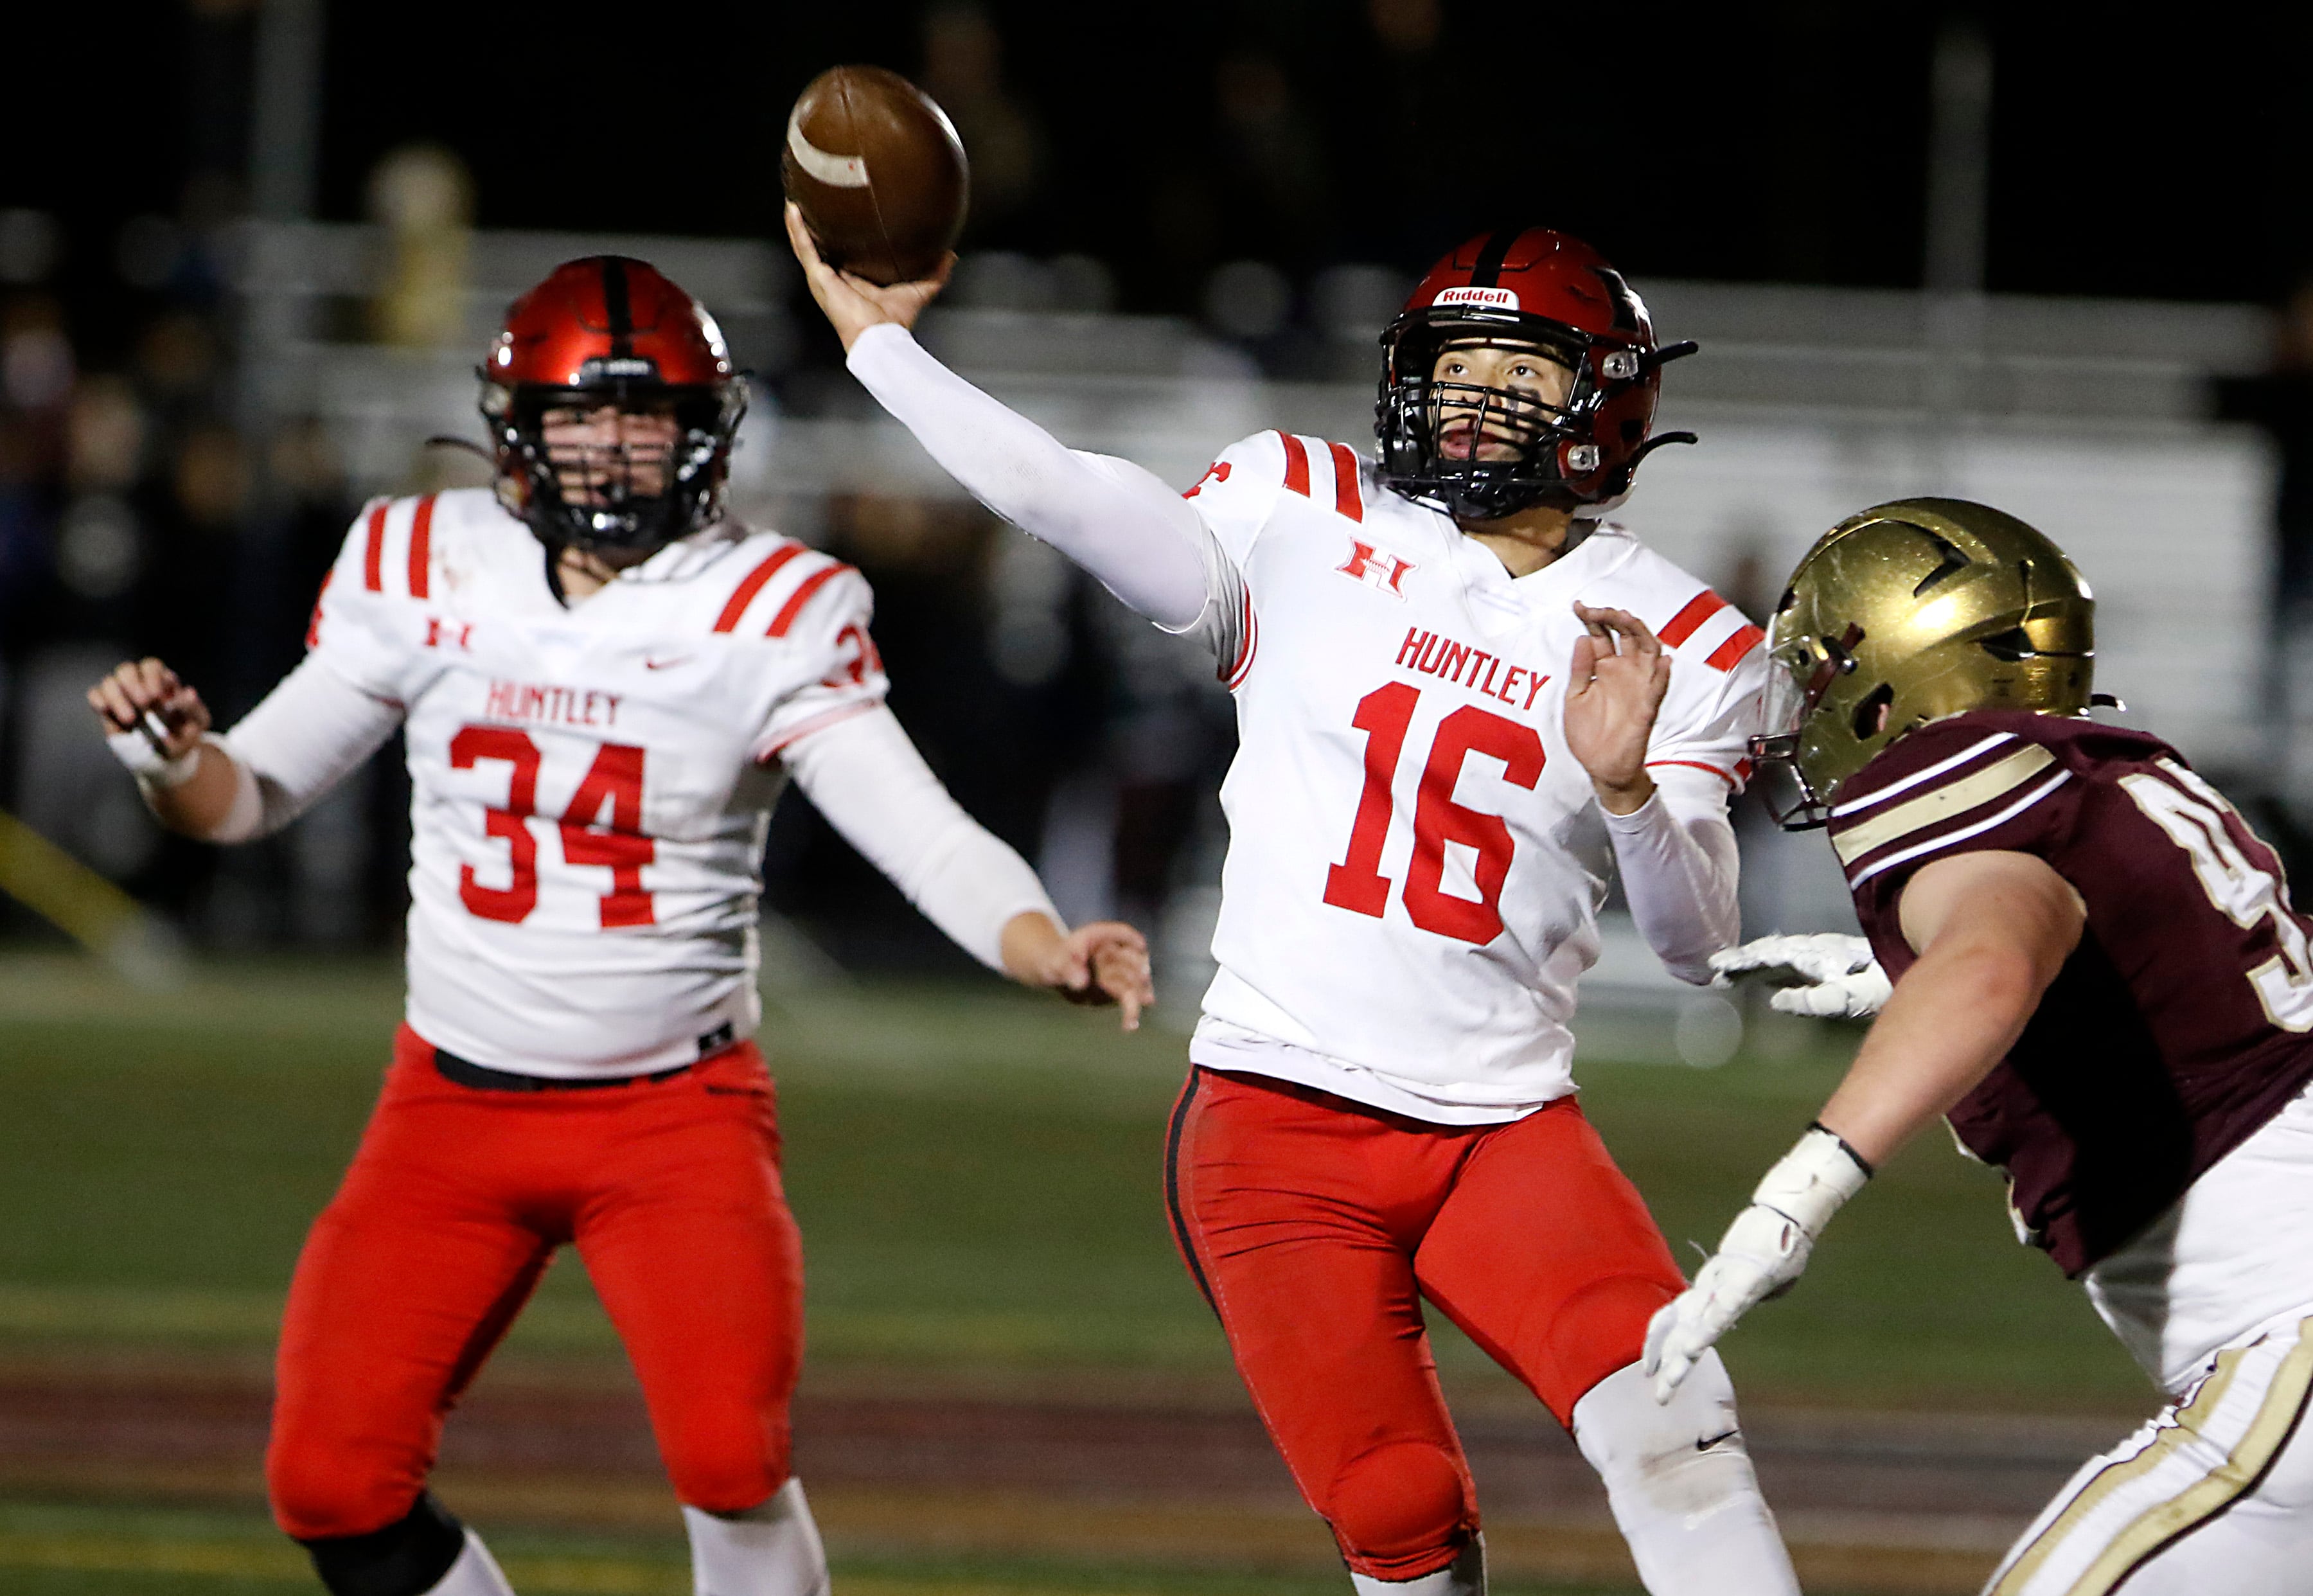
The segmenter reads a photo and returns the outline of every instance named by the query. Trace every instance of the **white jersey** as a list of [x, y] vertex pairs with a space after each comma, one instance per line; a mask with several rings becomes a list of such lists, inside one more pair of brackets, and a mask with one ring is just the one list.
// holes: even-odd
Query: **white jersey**
[[402, 705], [412, 800], [408, 1021], [429, 1043], [483, 1065], [558, 1077], [633, 1074], [684, 1063], [755, 1030], [761, 1013], [754, 973], [760, 866], [770, 811], [787, 777], [776, 755], [796, 738], [880, 705], [887, 684], [867, 630], [872, 597], [857, 571], [793, 540], [721, 524], [671, 545], [568, 609], [549, 590], [540, 543], [484, 489], [373, 503], [356, 521], [322, 592], [309, 642], [314, 657], [363, 692]]
[[1765, 678], [1761, 630], [1698, 581], [1615, 525], [1600, 524], [1552, 565], [1517, 579], [1447, 516], [1380, 488], [1369, 465], [1341, 444], [1268, 431], [1232, 446], [1188, 494], [1213, 536], [1204, 632], [1237, 700], [1241, 747], [1221, 790], [1231, 833], [1214, 952], [1218, 966], [1191, 1052], [1197, 1063], [1273, 1075], [1436, 1123], [1483, 1123], [1514, 1118], [1570, 1091], [1576, 983], [1599, 949], [1595, 917], [1613, 872], [1614, 850], [1590, 780], [1562, 736], [1564, 677], [1580, 626], [1573, 602], [1631, 610], [1671, 646], [1673, 670], [1648, 754], [1649, 767], [1691, 767], [1740, 790]]

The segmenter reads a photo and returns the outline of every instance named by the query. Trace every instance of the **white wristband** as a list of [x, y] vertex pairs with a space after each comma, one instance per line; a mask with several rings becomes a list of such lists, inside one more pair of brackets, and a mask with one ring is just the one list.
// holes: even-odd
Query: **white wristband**
[[1812, 1241], [1841, 1206], [1861, 1188], [1873, 1171], [1839, 1136], [1820, 1125], [1811, 1126], [1790, 1152], [1767, 1172], [1752, 1196], [1755, 1204], [1776, 1212], [1801, 1228]]
[[106, 743], [117, 759], [136, 776], [141, 785], [164, 790], [178, 788], [192, 780], [199, 766], [201, 747], [211, 739], [207, 734], [184, 754], [171, 759], [160, 752], [140, 729], [110, 733]]

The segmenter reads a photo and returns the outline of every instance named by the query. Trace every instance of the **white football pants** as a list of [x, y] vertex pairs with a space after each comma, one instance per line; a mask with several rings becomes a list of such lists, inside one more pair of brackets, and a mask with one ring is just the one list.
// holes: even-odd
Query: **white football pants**
[[1991, 1596], [2295, 1596], [2313, 1587], [2313, 1428], [2301, 1422], [2313, 1385], [2313, 1090], [2308, 1090], [2202, 1176], [2176, 1204], [2130, 1245], [2089, 1269], [2083, 1282], [2098, 1313], [2171, 1400], [2142, 1430], [2084, 1466], [2010, 1554], [1987, 1590]]
[[2313, 1428], [2301, 1423], [2313, 1384], [2313, 1314], [2218, 1354], [2205, 1377], [2122, 1444], [2086, 1464], [2021, 1539], [1985, 1589], [1990, 1596], [2298, 1596], [2313, 1588]]
[[1738, 1425], [1732, 1385], [1714, 1348], [1705, 1352], [1667, 1405], [1656, 1402], [1651, 1385], [1634, 1362], [1609, 1375], [1578, 1402], [1572, 1415], [1576, 1442], [1606, 1486], [1611, 1509], [1649, 1596], [1799, 1596], [1799, 1587], [1772, 1514], [1761, 1495]]

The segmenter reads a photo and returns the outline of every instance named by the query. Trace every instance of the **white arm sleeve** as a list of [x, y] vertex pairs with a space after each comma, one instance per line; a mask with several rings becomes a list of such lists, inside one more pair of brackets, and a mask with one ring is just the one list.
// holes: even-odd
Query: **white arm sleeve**
[[234, 762], [238, 791], [224, 822], [206, 840], [228, 844], [274, 833], [289, 824], [330, 788], [370, 757], [389, 738], [402, 719], [402, 708], [356, 688], [311, 655], [232, 729], [214, 743]]
[[1657, 790], [1640, 808], [1629, 816], [1605, 815], [1626, 898], [1638, 930], [1667, 968], [1682, 981], [1704, 985], [1712, 978], [1708, 956], [1736, 942], [1739, 937], [1738, 850], [1727, 809], [1727, 784], [1709, 772], [1670, 767], [1652, 771]]
[[1185, 631], [1205, 613], [1209, 597], [1209, 533], [1192, 506], [1151, 473], [1127, 462], [1069, 451], [1049, 434], [947, 369], [896, 324], [870, 327], [855, 342], [847, 361], [851, 373], [957, 481], [990, 510], [1057, 549], [1092, 574], [1125, 604], [1172, 631]]
[[1064, 925], [1035, 873], [1014, 850], [974, 823], [942, 786], [889, 710], [879, 706], [805, 736], [783, 750], [780, 756], [812, 802], [847, 841], [896, 885], [915, 906], [947, 936], [988, 967], [1002, 972], [1001, 932], [1016, 914], [1036, 911]]

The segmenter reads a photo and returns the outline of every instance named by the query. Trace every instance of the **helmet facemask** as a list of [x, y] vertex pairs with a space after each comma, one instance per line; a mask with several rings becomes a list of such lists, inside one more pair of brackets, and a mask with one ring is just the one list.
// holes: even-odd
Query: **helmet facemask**
[[[1554, 322], [1515, 312], [1428, 312], [1402, 315], [1383, 337], [1386, 356], [1377, 412], [1382, 472], [1391, 488], [1463, 519], [1491, 521], [1540, 504], [1571, 509], [1602, 496], [1578, 493], [1568, 478], [1596, 470], [1598, 449], [1586, 440], [1602, 397], [1583, 339]], [[1458, 344], [1528, 348], [1571, 375], [1566, 396], [1555, 404], [1529, 392], [1482, 384], [1439, 379], [1434, 375], [1440, 357]], [[1636, 355], [1621, 350], [1605, 357], [1623, 359], [1636, 374]], [[1486, 445], [1509, 452], [1486, 458]]]
[[[550, 546], [609, 552], [651, 552], [716, 520], [730, 451], [744, 406], [743, 389], [734, 383], [710, 388], [620, 381], [581, 387], [486, 384], [482, 408], [497, 436], [502, 464], [498, 479], [501, 499]], [[548, 443], [548, 418], [564, 411], [587, 418], [607, 407], [624, 413], [664, 416], [673, 422], [673, 436], [665, 442]]]
[[[1789, 831], [1816, 829], [1828, 823], [1834, 795], [1817, 789], [1801, 754], [1808, 720], [1821, 710], [1825, 697], [1858, 667], [1855, 648], [1863, 641], [1863, 629], [1851, 622], [1840, 639], [1799, 637], [1772, 651], [1762, 718], [1769, 731], [1750, 739], [1749, 751], [1758, 773], [1756, 789], [1778, 826]], [[1855, 726], [1860, 737], [1875, 736], [1883, 729], [1887, 701], [1877, 694], [1856, 709], [1859, 723], [1869, 714], [1874, 724]]]

